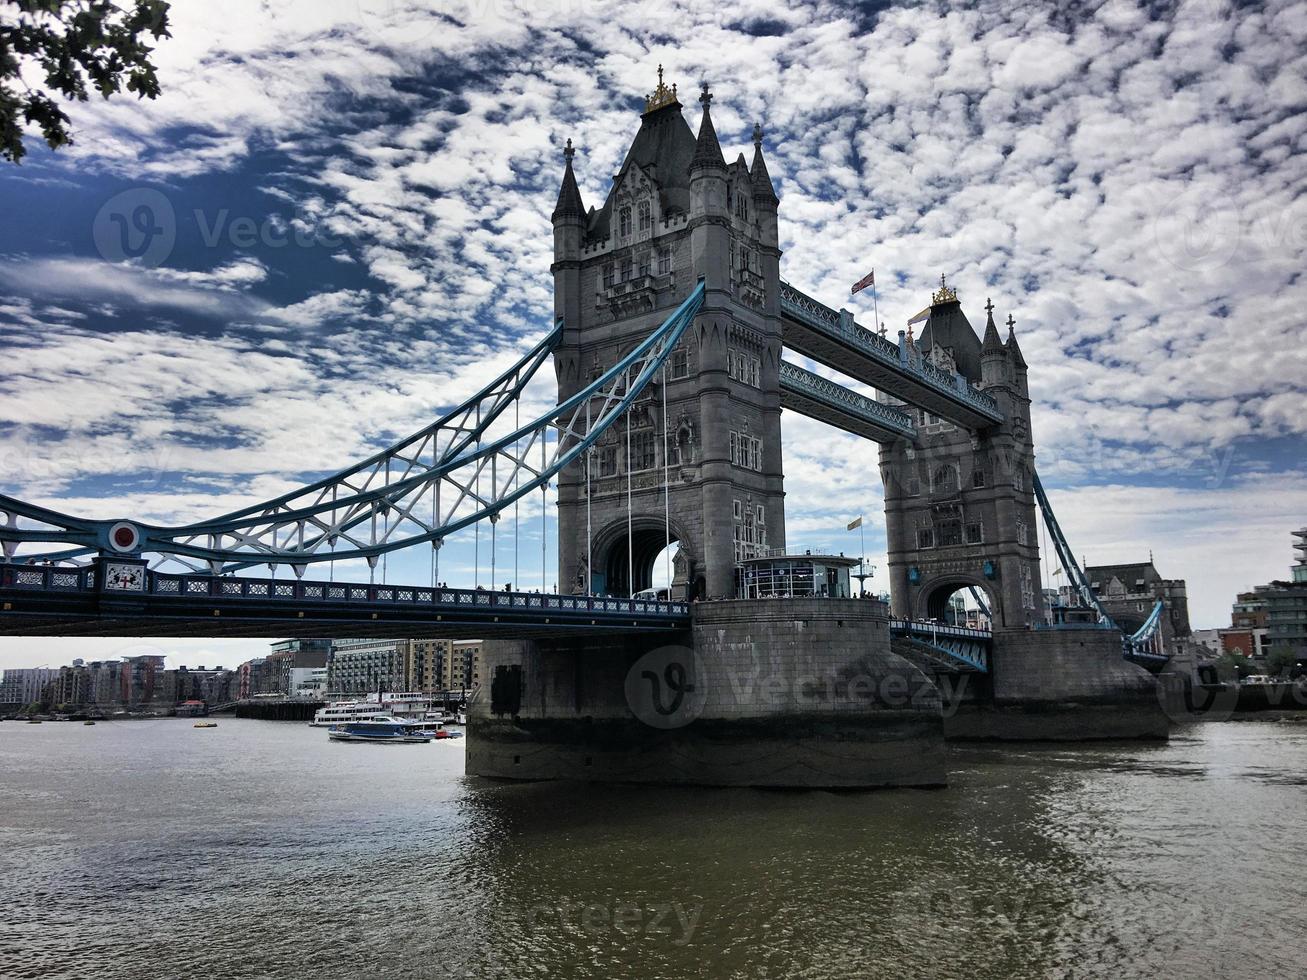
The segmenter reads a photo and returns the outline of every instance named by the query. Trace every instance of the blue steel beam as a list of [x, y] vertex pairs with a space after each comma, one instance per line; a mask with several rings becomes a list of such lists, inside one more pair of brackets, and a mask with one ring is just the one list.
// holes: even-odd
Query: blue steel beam
[[1097, 596], [1076, 559], [1060, 527], [1044, 488], [1037, 474], [1032, 471], [1033, 488], [1047, 527], [1062, 566], [1079, 594], [1086, 607], [1093, 608], [1097, 613], [1101, 623], [1115, 627], [1116, 624]]
[[[505, 507], [540, 488], [583, 453], [624, 413], [658, 372], [703, 303], [702, 280], [658, 328], [594, 382], [535, 421], [484, 444], [488, 423], [479, 403], [466, 402], [443, 450], [430, 435], [439, 424], [337, 475], [291, 493], [206, 522], [171, 528], [130, 522], [88, 521], [0, 497], [0, 510], [9, 513], [0, 530], [7, 551], [23, 542], [69, 543], [110, 553], [157, 554], [237, 568], [256, 563], [285, 563], [300, 569], [311, 562], [365, 558], [372, 562], [382, 554], [428, 542], [438, 546], [447, 535], [486, 518], [495, 519]], [[502, 386], [490, 393], [496, 416], [519, 398], [523, 386], [557, 341], [553, 334], [499, 380]], [[15, 517], [47, 524], [44, 528], [17, 528]], [[112, 540], [125, 523], [130, 546]]]

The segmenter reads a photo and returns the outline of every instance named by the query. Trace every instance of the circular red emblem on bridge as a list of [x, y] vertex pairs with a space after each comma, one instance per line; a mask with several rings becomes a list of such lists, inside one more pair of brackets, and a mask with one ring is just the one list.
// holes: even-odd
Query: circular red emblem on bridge
[[109, 542], [117, 551], [126, 552], [135, 551], [140, 541], [140, 535], [138, 530], [131, 524], [127, 522], [118, 522], [109, 529]]

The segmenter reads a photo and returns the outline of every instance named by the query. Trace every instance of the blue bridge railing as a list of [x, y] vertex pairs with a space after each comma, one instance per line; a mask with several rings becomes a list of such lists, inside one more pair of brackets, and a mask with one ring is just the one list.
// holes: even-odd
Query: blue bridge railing
[[[689, 617], [689, 603], [596, 596], [578, 596], [531, 592], [511, 592], [443, 587], [270, 579], [250, 577], [172, 574], [147, 571], [142, 589], [131, 591], [116, 590], [108, 594], [125, 598], [135, 595], [162, 598], [197, 599], [202, 597], [229, 600], [240, 599], [301, 604], [392, 604], [412, 607], [453, 608], [465, 611], [478, 610], [547, 611], [628, 614], [679, 619]], [[96, 568], [29, 567], [11, 564], [0, 566], [0, 588], [65, 593], [94, 593]]]

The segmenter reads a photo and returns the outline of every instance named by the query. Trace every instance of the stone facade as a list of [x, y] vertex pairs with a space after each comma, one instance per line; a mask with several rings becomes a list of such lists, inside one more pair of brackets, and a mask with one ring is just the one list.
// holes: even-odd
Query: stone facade
[[1118, 565], [1088, 566], [1084, 570], [1087, 579], [1114, 622], [1129, 636], [1141, 627], [1159, 599], [1164, 603], [1164, 613], [1159, 627], [1165, 652], [1173, 657], [1182, 656], [1191, 633], [1187, 601], [1187, 586], [1185, 580], [1166, 580], [1159, 574], [1150, 557], [1150, 561]]
[[1163, 739], [1169, 735], [1169, 720], [1155, 676], [1123, 658], [1120, 632], [1087, 624], [1049, 629], [1027, 629], [996, 632], [990, 662], [990, 699], [963, 705], [945, 719], [948, 738], [969, 739], [1077, 741], [1120, 738]]
[[470, 701], [467, 773], [513, 779], [574, 779], [682, 784], [817, 787], [935, 786], [946, 783], [940, 697], [928, 676], [891, 652], [886, 607], [874, 599], [771, 599], [697, 603], [692, 631], [669, 644], [666, 638], [612, 639], [586, 642], [500, 641], [486, 643], [487, 684]]
[[911, 406], [903, 406], [916, 420], [919, 435], [915, 445], [902, 440], [880, 447], [880, 463], [885, 496], [888, 562], [895, 615], [903, 617], [945, 619], [948, 597], [960, 588], [973, 587], [985, 595], [996, 630], [1044, 622], [1033, 475], [1034, 460], [1027, 369], [1010, 322], [1007, 343], [1000, 340], [989, 303], [984, 342], [979, 341], [952, 289], [941, 283], [920, 338], [909, 343], [910, 353], [965, 378], [997, 399], [1006, 421], [976, 433]]
[[569, 466], [559, 477], [560, 589], [624, 595], [650, 586], [654, 561], [670, 539], [680, 543], [682, 559], [674, 579], [679, 595], [726, 597], [734, 595], [734, 568], [740, 553], [785, 545], [778, 375], [781, 345], [777, 200], [762, 157], [762, 133], [756, 130], [753, 163], [725, 163], [712, 123], [706, 88], [697, 138], [684, 120], [680, 101], [661, 82], [642, 113], [639, 130], [600, 210], [584, 208], [573, 171], [570, 144], [557, 209], [553, 212], [555, 309], [565, 332], [554, 357], [560, 403], [593, 380], [657, 327], [703, 279], [706, 290], [704, 305], [656, 383], [650, 385], [622, 423], [607, 430], [586, 459]]

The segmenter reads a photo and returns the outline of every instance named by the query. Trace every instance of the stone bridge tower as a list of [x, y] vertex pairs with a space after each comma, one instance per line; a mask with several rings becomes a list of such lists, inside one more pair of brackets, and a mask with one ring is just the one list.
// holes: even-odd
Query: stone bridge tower
[[[591, 452], [589, 481], [582, 461], [568, 467], [559, 480], [559, 590], [623, 595], [649, 587], [657, 558], [669, 537], [680, 544], [673, 593], [694, 596], [734, 596], [734, 569], [739, 558], [785, 545], [778, 375], [781, 347], [777, 198], [763, 158], [761, 129], [755, 126], [753, 161], [725, 162], [711, 118], [706, 84], [697, 138], [685, 121], [675, 88], [664, 86], [660, 67], [658, 88], [647, 98], [635, 137], [600, 209], [585, 209], [573, 170], [571, 141], [557, 205], [553, 213], [555, 310], [565, 329], [554, 359], [560, 403], [591, 381], [655, 329], [703, 278], [707, 292], [702, 310], [669, 360], [664, 379], [652, 384], [628, 414], [629, 434], [623, 421], [608, 429]], [[666, 484], [670, 522], [664, 521]]]
[[1033, 476], [1034, 462], [1027, 369], [1009, 315], [1007, 342], [1002, 341], [994, 322], [992, 303], [986, 303], [987, 319], [983, 341], [978, 340], [953, 291], [941, 280], [919, 340], [908, 337], [910, 352], [962, 376], [996, 398], [1007, 419], [1001, 424], [979, 432], [963, 429], [915, 407], [904, 407], [915, 416], [919, 435], [915, 447], [902, 441], [881, 448], [880, 457], [885, 496], [888, 554], [894, 615], [903, 617], [944, 619], [948, 597], [960, 588], [975, 587], [990, 608], [995, 629], [1018, 628], [1044, 621]]

